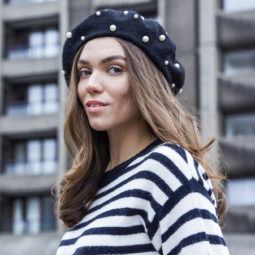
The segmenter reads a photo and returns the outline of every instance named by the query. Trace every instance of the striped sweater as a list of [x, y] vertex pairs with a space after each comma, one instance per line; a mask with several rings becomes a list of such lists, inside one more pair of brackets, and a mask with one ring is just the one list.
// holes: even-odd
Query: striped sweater
[[219, 226], [215, 208], [216, 203], [210, 180], [202, 167], [194, 160], [189, 152], [182, 147], [178, 145], [155, 140], [144, 149], [134, 156], [110, 170], [105, 172], [103, 181], [99, 188], [93, 201], [90, 205], [88, 213], [83, 219], [64, 234], [57, 251], [57, 255], [84, 255], [107, 254], [129, 254], [152, 255], [160, 254], [179, 255], [225, 255], [229, 254], [222, 232]]

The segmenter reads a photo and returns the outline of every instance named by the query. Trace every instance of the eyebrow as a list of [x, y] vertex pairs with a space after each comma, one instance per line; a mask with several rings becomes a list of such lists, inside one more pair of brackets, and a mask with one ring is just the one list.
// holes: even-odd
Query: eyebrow
[[[126, 58], [120, 55], [113, 55], [108, 57], [107, 57], [101, 60], [100, 63], [103, 64], [110, 62], [113, 60], [117, 59], [121, 59], [125, 61], [126, 61]], [[89, 61], [88, 61], [84, 59], [79, 59], [78, 63], [76, 64], [82, 64], [84, 65], [89, 64]]]

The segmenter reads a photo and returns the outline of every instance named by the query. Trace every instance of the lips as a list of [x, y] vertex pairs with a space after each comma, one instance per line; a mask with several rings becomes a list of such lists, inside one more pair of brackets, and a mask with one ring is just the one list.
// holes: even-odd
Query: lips
[[85, 105], [86, 105], [87, 109], [88, 112], [91, 113], [97, 113], [102, 111], [108, 104], [104, 102], [97, 100], [88, 100]]
[[106, 106], [107, 104], [101, 101], [97, 100], [88, 100], [85, 105], [88, 107], [95, 107], [102, 106]]

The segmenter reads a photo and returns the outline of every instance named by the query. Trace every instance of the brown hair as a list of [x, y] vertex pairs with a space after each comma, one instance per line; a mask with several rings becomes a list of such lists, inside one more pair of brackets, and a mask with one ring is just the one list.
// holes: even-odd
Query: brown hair
[[[192, 155], [204, 168], [208, 175], [212, 180], [214, 191], [217, 201], [217, 213], [222, 224], [226, 206], [226, 201], [221, 182], [223, 178], [218, 172], [210, 167], [207, 160], [207, 155], [214, 141], [213, 139], [205, 146], [199, 133], [196, 117], [184, 110], [177, 98], [172, 93], [168, 83], [163, 75], [145, 54], [137, 47], [130, 42], [117, 38], [116, 39], [123, 47], [127, 61], [127, 68], [129, 72], [130, 83], [132, 88], [132, 95], [142, 116], [151, 128], [152, 131], [160, 140], [179, 144], [189, 151]], [[70, 227], [76, 224], [86, 215], [89, 203], [92, 201], [95, 194], [102, 179], [103, 173], [109, 162], [109, 143], [107, 135], [105, 131], [95, 131], [90, 126], [82, 104], [78, 99], [77, 94], [77, 88], [78, 80], [76, 66], [83, 47], [77, 53], [73, 63], [69, 87], [70, 89], [67, 104], [67, 110], [64, 128], [64, 137], [67, 148], [73, 159], [72, 165], [63, 178], [59, 186], [58, 205], [58, 214], [66, 226]]]

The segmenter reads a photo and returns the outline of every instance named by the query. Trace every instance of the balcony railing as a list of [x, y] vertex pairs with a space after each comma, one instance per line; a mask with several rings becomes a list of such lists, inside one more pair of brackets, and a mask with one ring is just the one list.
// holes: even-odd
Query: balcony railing
[[40, 220], [39, 218], [37, 219], [24, 220], [20, 219], [14, 219], [12, 222], [13, 229], [12, 230], [14, 234], [19, 235], [27, 233], [30, 234], [36, 234], [40, 232]]
[[255, 105], [255, 99], [254, 101], [255, 91], [255, 76], [251, 71], [246, 73], [231, 75], [219, 75], [218, 77], [219, 87], [218, 85], [219, 104], [222, 110], [226, 112], [236, 111], [237, 110], [241, 110], [254, 109]]
[[8, 3], [6, 4], [15, 5], [23, 5], [33, 3], [40, 3], [47, 2], [60, 1], [58, 0], [21, 0], [23, 1], [19, 0], [8, 0], [4, 2]]
[[59, 51], [59, 47], [57, 44], [53, 44], [48, 46], [43, 47], [43, 46], [32, 47], [28, 47], [28, 45], [20, 45], [15, 47], [9, 48], [8, 52], [7, 53], [7, 58], [10, 59], [17, 59], [32, 58], [30, 59], [36, 58], [53, 57], [57, 56], [57, 55]]
[[48, 174], [52, 174], [56, 173], [58, 165], [58, 161], [54, 159], [46, 159], [43, 161], [9, 161], [9, 160], [4, 162], [4, 173], [8, 175], [31, 175]]
[[43, 103], [41, 102], [31, 104], [26, 101], [23, 101], [8, 103], [6, 107], [6, 114], [9, 115], [15, 115], [24, 114], [31, 115], [48, 114], [57, 112], [58, 108], [58, 102], [54, 100], [50, 101], [48, 101]]
[[220, 143], [221, 150], [226, 164], [228, 167], [227, 173], [229, 177], [241, 177], [255, 175], [255, 159], [254, 155], [255, 155], [255, 135], [248, 135], [246, 136], [237, 136], [230, 138], [221, 138]]
[[250, 46], [254, 45], [255, 39], [255, 33], [254, 29], [255, 19], [254, 10], [250, 10], [246, 11], [230, 13], [220, 12], [217, 15], [218, 36], [218, 40], [222, 48], [226, 48], [235, 47]]

